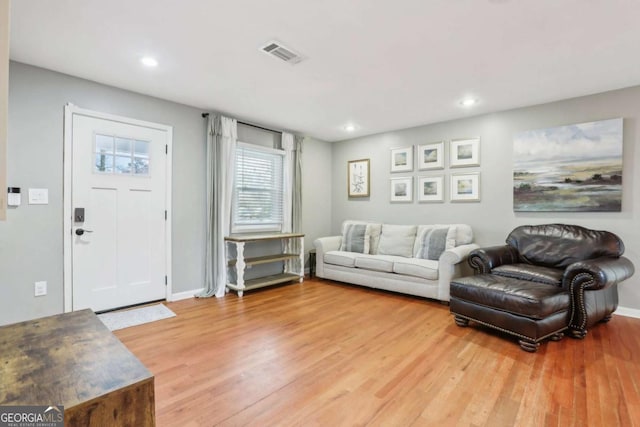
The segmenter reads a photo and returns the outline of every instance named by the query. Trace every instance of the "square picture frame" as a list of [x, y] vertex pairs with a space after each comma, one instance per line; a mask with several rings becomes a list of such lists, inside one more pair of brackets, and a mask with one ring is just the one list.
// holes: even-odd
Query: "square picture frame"
[[450, 155], [450, 167], [454, 168], [459, 167], [465, 167], [480, 166], [480, 137], [474, 137], [476, 138], [456, 139], [450, 141], [450, 147], [449, 151]]
[[370, 159], [361, 159], [357, 160], [348, 161], [347, 170], [347, 190], [349, 198], [368, 197], [370, 196]]
[[455, 174], [451, 174], [450, 187], [450, 202], [480, 202], [480, 172], [473, 172], [475, 173]]
[[413, 171], [413, 146], [409, 146], [411, 147], [396, 148], [390, 149], [390, 170], [392, 173], [399, 172], [409, 172]]
[[434, 176], [419, 176], [417, 184], [417, 199], [419, 203], [440, 203], [444, 202], [444, 175], [438, 175]]
[[395, 178], [390, 178], [390, 202], [403, 202], [405, 203], [413, 201], [413, 177], [399, 177]]
[[418, 170], [427, 170], [444, 169], [444, 141], [432, 143], [417, 146]]

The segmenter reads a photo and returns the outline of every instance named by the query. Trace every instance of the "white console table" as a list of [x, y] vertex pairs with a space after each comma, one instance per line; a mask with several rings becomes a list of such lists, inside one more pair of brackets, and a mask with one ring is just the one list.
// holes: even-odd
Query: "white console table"
[[[228, 253], [229, 245], [235, 245], [236, 251], [236, 258], [228, 259], [228, 266], [236, 268], [237, 276], [236, 283], [227, 283], [227, 288], [237, 291], [238, 296], [242, 297], [244, 291], [297, 280], [302, 283], [304, 276], [304, 234], [296, 233], [260, 233], [258, 234], [239, 234], [231, 235], [225, 238]], [[279, 254], [245, 258], [244, 254], [245, 244], [250, 244], [280, 239], [282, 243], [282, 250]], [[274, 262], [284, 262], [283, 272], [278, 274], [260, 277], [248, 280], [244, 280], [245, 270], [248, 266], [270, 263]], [[298, 244], [295, 253], [291, 248], [297, 245], [290, 244], [297, 240]]]

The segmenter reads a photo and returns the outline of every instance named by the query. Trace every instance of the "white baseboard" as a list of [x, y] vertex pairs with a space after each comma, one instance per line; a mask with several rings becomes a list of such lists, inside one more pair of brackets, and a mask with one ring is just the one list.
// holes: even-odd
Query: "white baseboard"
[[195, 289], [187, 291], [172, 294], [168, 299], [169, 302], [173, 302], [186, 299], [192, 298], [197, 294], [203, 291], [205, 289], [203, 288], [198, 288], [200, 289]]
[[623, 316], [636, 318], [640, 318], [640, 310], [623, 307], [618, 307], [614, 314]]

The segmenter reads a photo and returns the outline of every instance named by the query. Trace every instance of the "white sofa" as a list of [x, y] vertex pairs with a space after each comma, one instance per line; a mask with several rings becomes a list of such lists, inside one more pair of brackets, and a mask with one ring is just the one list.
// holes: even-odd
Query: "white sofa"
[[465, 224], [437, 225], [397, 225], [358, 221], [344, 221], [342, 228], [342, 235], [319, 238], [313, 242], [316, 249], [316, 275], [322, 278], [387, 290], [449, 302], [449, 284], [453, 278], [473, 274], [465, 261], [469, 253], [479, 246], [473, 243], [473, 233], [471, 227]]

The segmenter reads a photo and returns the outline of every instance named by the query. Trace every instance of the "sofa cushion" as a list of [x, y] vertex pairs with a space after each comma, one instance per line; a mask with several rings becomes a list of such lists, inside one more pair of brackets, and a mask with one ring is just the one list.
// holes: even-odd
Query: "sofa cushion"
[[563, 277], [564, 270], [547, 267], [518, 263], [520, 264], [506, 264], [492, 269], [491, 273], [500, 276], [543, 283], [557, 286], [561, 286]]
[[438, 261], [425, 259], [407, 258], [408, 259], [395, 260], [393, 264], [393, 271], [394, 273], [418, 277], [430, 280], [438, 280]]
[[419, 226], [413, 250], [414, 257], [423, 259], [438, 260], [441, 254], [446, 250], [456, 247], [456, 226]]
[[393, 267], [394, 263], [397, 257], [381, 255], [358, 255], [355, 260], [355, 267], [370, 270], [385, 272], [393, 272]]
[[387, 255], [391, 255], [407, 257], [412, 257], [413, 253], [413, 247], [416, 234], [417, 226], [413, 225], [395, 225], [383, 224], [378, 250], [378, 254]]
[[348, 267], [355, 267], [355, 258], [359, 255], [358, 253], [342, 251], [329, 251], [324, 254], [324, 263], [329, 264], [338, 265]]
[[368, 228], [366, 224], [351, 223], [344, 226], [342, 237], [342, 241], [340, 249], [341, 251], [354, 252], [368, 254], [369, 252], [370, 236], [368, 232]]

